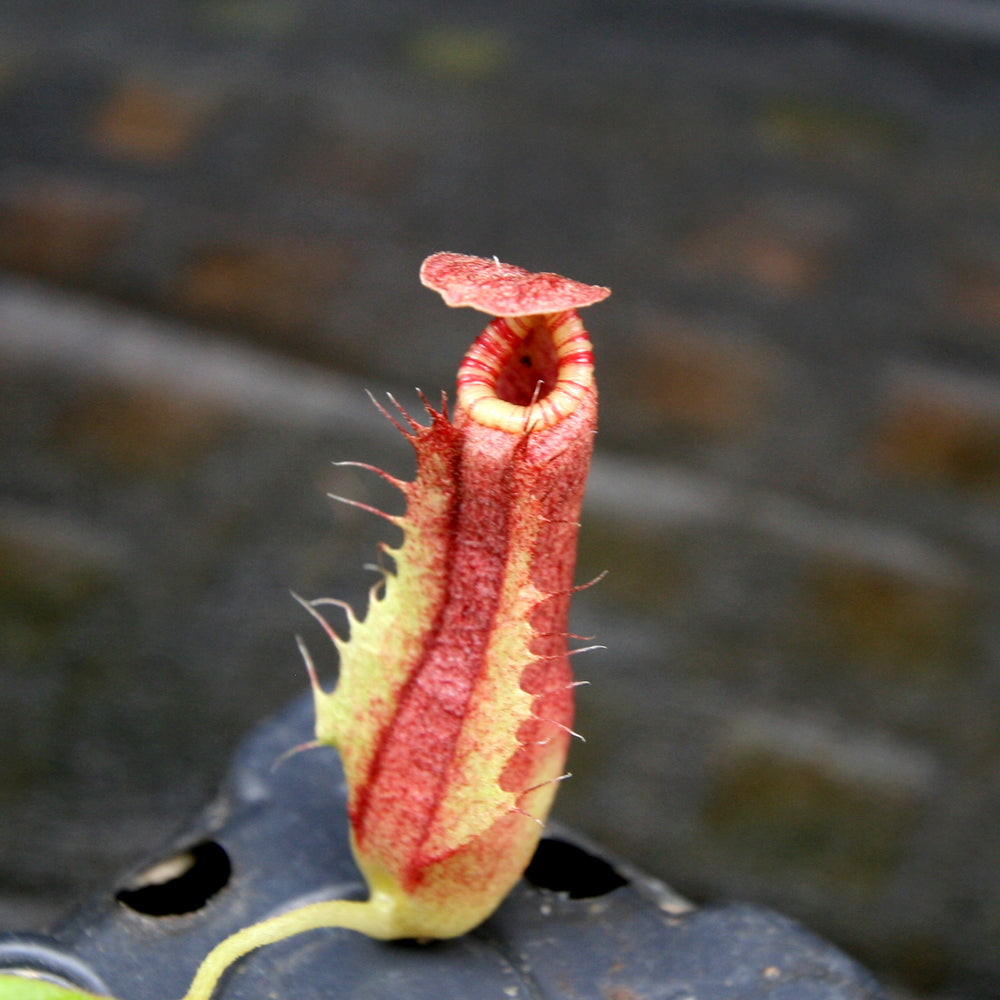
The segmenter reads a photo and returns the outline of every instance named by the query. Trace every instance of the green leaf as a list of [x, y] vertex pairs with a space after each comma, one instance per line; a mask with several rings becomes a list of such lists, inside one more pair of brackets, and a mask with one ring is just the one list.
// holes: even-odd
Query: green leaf
[[0, 974], [0, 1000], [95, 1000], [96, 995], [88, 992], [67, 988], [52, 982], [36, 978], [29, 978], [17, 975]]

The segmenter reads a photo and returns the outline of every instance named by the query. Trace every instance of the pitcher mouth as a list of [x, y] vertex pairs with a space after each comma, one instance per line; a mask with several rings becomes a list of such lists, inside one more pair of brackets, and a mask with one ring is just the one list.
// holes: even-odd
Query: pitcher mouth
[[562, 312], [499, 318], [489, 324], [465, 355], [457, 373], [457, 402], [470, 418], [482, 426], [514, 434], [521, 434], [554, 427], [573, 413], [594, 383], [592, 346], [578, 314], [571, 309]]

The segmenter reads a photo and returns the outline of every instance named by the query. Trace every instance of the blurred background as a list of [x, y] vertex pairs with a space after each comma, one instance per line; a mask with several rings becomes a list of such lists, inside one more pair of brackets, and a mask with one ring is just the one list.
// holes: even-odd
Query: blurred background
[[579, 658], [579, 743], [556, 814], [698, 900], [738, 897], [770, 904], [804, 921], [913, 995], [996, 1000], [1000, 989], [1000, 9], [988, 0], [857, 0], [424, 3], [407, 0], [3, 0], [0, 4], [0, 913], [0, 928], [39, 928], [163, 843], [211, 793], [241, 735], [306, 687], [292, 635], [304, 633], [331, 684], [336, 658], [288, 592], [342, 597], [363, 608], [378, 538], [398, 541], [380, 520], [325, 499], [328, 491], [401, 510], [401, 501], [371, 476], [330, 462], [356, 458], [409, 476], [413, 456], [363, 394], [450, 389], [458, 359], [485, 319], [446, 307], [416, 281], [420, 260], [437, 249], [480, 254], [614, 288], [613, 298], [583, 314], [596, 346], [603, 410], [577, 576], [609, 575], [577, 599], [574, 627], [609, 647]]

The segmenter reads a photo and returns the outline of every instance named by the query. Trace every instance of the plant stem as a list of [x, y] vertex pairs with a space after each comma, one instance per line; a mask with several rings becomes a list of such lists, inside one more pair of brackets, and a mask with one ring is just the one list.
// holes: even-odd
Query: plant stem
[[230, 965], [248, 953], [260, 947], [309, 930], [336, 927], [357, 931], [371, 937], [383, 939], [395, 936], [390, 912], [375, 901], [332, 900], [307, 905], [241, 929], [219, 943], [203, 960], [183, 1000], [209, 1000], [220, 978]]

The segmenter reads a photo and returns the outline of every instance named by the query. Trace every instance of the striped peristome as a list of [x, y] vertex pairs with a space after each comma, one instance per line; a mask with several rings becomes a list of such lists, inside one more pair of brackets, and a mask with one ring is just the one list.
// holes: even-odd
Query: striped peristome
[[[528, 428], [539, 430], [552, 426], [569, 415], [594, 383], [592, 346], [575, 309], [558, 313], [495, 319], [490, 323], [468, 351], [459, 368], [457, 378], [458, 403], [478, 420], [510, 433], [518, 433]], [[498, 390], [498, 383], [514, 352], [520, 352], [522, 364], [532, 373], [521, 387], [511, 386], [506, 393]], [[554, 355], [541, 363], [525, 352], [536, 351], [539, 341], [554, 348]]]

